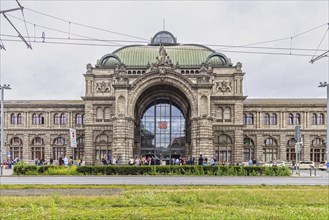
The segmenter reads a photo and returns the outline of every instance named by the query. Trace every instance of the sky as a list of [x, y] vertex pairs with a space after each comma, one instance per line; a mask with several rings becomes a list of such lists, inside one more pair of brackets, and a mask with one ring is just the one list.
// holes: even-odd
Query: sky
[[[329, 1], [161, 1], [67, 1], [42, 0], [37, 1], [19, 0], [20, 4], [24, 7], [23, 13], [19, 10], [5, 13], [6, 15], [27, 41], [31, 41], [32, 50], [28, 49], [9, 22], [1, 15], [0, 26], [0, 41], [6, 50], [0, 50], [0, 84], [10, 84], [12, 89], [5, 92], [5, 100], [76, 100], [84, 96], [84, 75], [88, 63], [95, 65], [98, 59], [122, 46], [132, 44], [147, 44], [155, 33], [164, 29], [177, 37], [178, 43], [191, 43], [205, 45], [228, 56], [234, 64], [241, 61], [244, 74], [244, 94], [250, 98], [326, 98], [326, 89], [318, 88], [319, 82], [328, 81], [329, 67], [329, 58], [325, 57], [316, 61], [312, 65], [309, 61], [328, 50], [329, 38], [328, 28], [329, 16]], [[17, 8], [16, 0], [0, 0], [0, 11]], [[73, 45], [73, 43], [81, 43], [90, 45]], [[24, 18], [27, 22], [25, 27]]]

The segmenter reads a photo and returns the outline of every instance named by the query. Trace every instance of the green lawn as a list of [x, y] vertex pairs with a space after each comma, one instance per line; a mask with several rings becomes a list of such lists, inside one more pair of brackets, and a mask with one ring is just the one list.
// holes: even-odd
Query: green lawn
[[115, 195], [93, 196], [81, 196], [61, 195], [54, 193], [48, 196], [1, 196], [0, 209], [0, 219], [317, 219], [329, 220], [329, 186], [112, 186], [82, 186], [62, 185], [58, 186], [40, 185], [31, 186], [27, 185], [0, 185], [1, 190], [15, 189], [76, 188], [109, 188], [122, 189], [121, 193]]

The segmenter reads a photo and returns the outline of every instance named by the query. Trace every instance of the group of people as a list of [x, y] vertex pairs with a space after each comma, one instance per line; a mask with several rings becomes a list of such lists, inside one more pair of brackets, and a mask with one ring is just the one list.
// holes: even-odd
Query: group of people
[[38, 156], [36, 159], [35, 157], [34, 163], [35, 161], [35, 165], [39, 166], [48, 165], [48, 163], [51, 165], [53, 165], [53, 159], [51, 158], [49, 162], [44, 158], [39, 159]]
[[119, 156], [117, 159], [117, 157], [113, 157], [111, 161], [111, 158], [108, 159], [110, 160], [107, 160], [103, 157], [101, 160], [102, 164], [105, 165], [120, 165], [120, 160]]
[[[143, 165], [161, 165], [163, 164], [163, 160], [156, 156], [143, 156], [139, 157], [135, 157], [135, 158], [131, 157], [128, 162], [128, 165], [142, 166]], [[195, 158], [190, 156], [191, 157], [172, 157], [168, 162], [166, 159], [166, 164], [175, 165], [196, 165], [195, 161], [196, 162]], [[205, 166], [209, 165], [212, 166], [216, 165], [216, 159], [213, 157], [209, 160], [201, 155], [199, 156], [198, 163], [196, 164]], [[102, 164], [105, 165], [120, 165], [120, 159], [115, 157], [111, 160], [107, 160], [104, 158], [101, 159]]]
[[216, 164], [216, 159], [213, 157], [211, 158], [209, 162], [208, 163], [208, 158], [202, 156], [202, 155], [201, 153], [198, 159], [198, 165], [209, 166], [207, 165], [215, 166]]
[[11, 158], [7, 158], [7, 160], [3, 162], [3, 167], [6, 168], [11, 169], [13, 165], [14, 165], [20, 161], [20, 160], [17, 156], [14, 160]]
[[[61, 166], [72, 166], [74, 163], [73, 157], [71, 156], [69, 157], [65, 156], [64, 158], [62, 157], [61, 156], [58, 160], [58, 165]], [[44, 158], [40, 159], [38, 157], [34, 159], [35, 165], [40, 166], [50, 165], [54, 165], [54, 161], [53, 158], [50, 158], [49, 162], [48, 160]], [[77, 165], [81, 166], [82, 161], [80, 158], [77, 162]]]

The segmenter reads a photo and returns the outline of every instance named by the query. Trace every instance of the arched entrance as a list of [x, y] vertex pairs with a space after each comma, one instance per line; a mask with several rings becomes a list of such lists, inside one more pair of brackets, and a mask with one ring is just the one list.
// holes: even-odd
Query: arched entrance
[[146, 89], [138, 99], [135, 108], [135, 124], [134, 139], [135, 143], [134, 154], [136, 156], [145, 156], [156, 157], [160, 159], [169, 161], [172, 158], [184, 157], [192, 154], [190, 147], [191, 139], [190, 119], [191, 111], [189, 102], [186, 96], [180, 90], [173, 86], [169, 85], [157, 85]]

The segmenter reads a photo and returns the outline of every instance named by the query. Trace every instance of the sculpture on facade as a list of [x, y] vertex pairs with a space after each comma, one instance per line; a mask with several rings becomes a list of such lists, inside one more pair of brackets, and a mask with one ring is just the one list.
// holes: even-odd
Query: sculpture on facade
[[165, 73], [167, 69], [174, 69], [174, 65], [171, 60], [166, 51], [163, 45], [161, 43], [159, 50], [159, 56], [156, 57], [156, 62], [152, 63], [149, 67], [149, 70], [160, 70], [158, 71], [162, 74]]
[[101, 81], [103, 82], [96, 83], [96, 92], [99, 93], [109, 93], [111, 92], [111, 88], [112, 84], [109, 82]]
[[216, 92], [222, 92], [223, 94], [226, 93], [230, 93], [232, 90], [232, 82], [231, 82], [227, 80], [221, 80], [218, 82], [216, 82]]
[[129, 81], [127, 73], [125, 64], [121, 63], [119, 64], [117, 64], [114, 72], [116, 77], [115, 76], [116, 80], [116, 83], [119, 84], [129, 84]]

